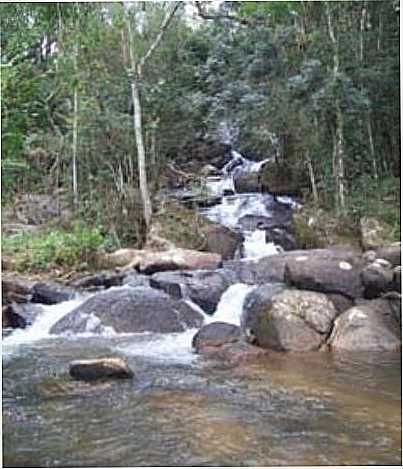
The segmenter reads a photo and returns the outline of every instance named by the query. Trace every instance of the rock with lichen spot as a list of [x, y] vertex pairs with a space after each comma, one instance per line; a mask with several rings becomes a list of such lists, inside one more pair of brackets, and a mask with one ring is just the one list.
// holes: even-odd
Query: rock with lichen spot
[[395, 313], [391, 307], [390, 302], [386, 300], [378, 299], [358, 305], [347, 310], [336, 319], [332, 333], [329, 339], [328, 343], [331, 348], [336, 350], [357, 351], [389, 351], [398, 349], [401, 345], [401, 331]]
[[256, 344], [261, 347], [282, 351], [305, 351], [318, 350], [325, 342], [331, 330], [333, 322], [338, 313], [333, 304], [325, 294], [315, 292], [286, 289], [270, 297], [265, 304], [256, 303], [258, 309], [255, 321], [255, 329]]

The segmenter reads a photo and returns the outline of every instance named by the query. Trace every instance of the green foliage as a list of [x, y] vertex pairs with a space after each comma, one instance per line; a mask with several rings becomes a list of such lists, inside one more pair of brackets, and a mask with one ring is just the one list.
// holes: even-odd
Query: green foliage
[[76, 223], [71, 231], [67, 231], [58, 229], [50, 230], [44, 233], [36, 234], [25, 234], [10, 236], [3, 236], [2, 241], [2, 254], [14, 258], [18, 270], [47, 270], [53, 267], [78, 267], [82, 264], [90, 265], [95, 263], [97, 251], [108, 241], [98, 228], [91, 228], [81, 223]]

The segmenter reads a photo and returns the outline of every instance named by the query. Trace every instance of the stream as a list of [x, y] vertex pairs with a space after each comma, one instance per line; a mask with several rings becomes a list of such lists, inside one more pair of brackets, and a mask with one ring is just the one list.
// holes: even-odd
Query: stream
[[[88, 298], [88, 294], [57, 305], [47, 306], [30, 327], [14, 331], [3, 339], [3, 463], [5, 467], [202, 466], [381, 465], [401, 465], [401, 353], [336, 353], [322, 352], [286, 354], [271, 352], [268, 358], [258, 362], [235, 365], [198, 356], [190, 348], [195, 329], [175, 334], [118, 334], [110, 327], [97, 334], [86, 332], [76, 335], [52, 335], [48, 332], [57, 321]], [[226, 194], [218, 205], [200, 210], [207, 218], [235, 228], [242, 216], [249, 215], [271, 217], [274, 202], [293, 207], [294, 201], [286, 197], [276, 201], [268, 194]], [[135, 379], [91, 384], [71, 380], [68, 374], [68, 363], [75, 359], [111, 356], [123, 356], [135, 373]], [[206, 316], [205, 322], [218, 320], [239, 324], [244, 299], [253, 286], [236, 283], [224, 292], [213, 316]], [[264, 229], [246, 230], [242, 257], [253, 258], [276, 254], [282, 248], [265, 240]], [[229, 188], [234, 167], [219, 181], [211, 181], [212, 192]], [[245, 170], [254, 171], [259, 164], [250, 162]]]

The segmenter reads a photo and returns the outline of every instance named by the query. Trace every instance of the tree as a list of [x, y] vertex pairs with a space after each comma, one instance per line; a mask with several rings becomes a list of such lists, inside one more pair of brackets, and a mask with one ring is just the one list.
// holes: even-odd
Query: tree
[[[142, 113], [140, 91], [142, 84], [144, 66], [155, 50], [159, 46], [166, 31], [172, 19], [180, 5], [180, 2], [176, 2], [173, 8], [166, 15], [161, 25], [158, 33], [146, 52], [141, 57], [136, 58], [134, 50], [133, 35], [128, 7], [126, 9], [123, 5], [128, 41], [128, 47], [131, 67], [128, 73], [131, 83], [131, 88], [134, 113], [133, 117], [136, 140], [140, 188], [143, 205], [144, 217], [147, 228], [151, 222], [152, 208], [147, 181], [146, 166], [146, 159], [143, 132]], [[141, 24], [141, 33], [143, 28], [143, 24]]]

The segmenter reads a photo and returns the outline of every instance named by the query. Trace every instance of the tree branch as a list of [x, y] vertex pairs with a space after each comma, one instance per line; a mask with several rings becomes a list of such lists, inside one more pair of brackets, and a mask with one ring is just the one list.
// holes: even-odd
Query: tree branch
[[249, 26], [253, 26], [257, 24], [258, 23], [254, 20], [243, 18], [236, 16], [228, 14], [216, 14], [212, 15], [207, 13], [201, 3], [202, 2], [196, 1], [195, 3], [198, 11], [198, 15], [203, 19], [208, 20], [212, 20], [225, 19], [237, 22], [243, 25]]
[[160, 30], [157, 36], [144, 56], [140, 60], [137, 67], [137, 71], [141, 77], [142, 69], [146, 61], [147, 61], [154, 51], [159, 45], [162, 39], [164, 34], [181, 3], [182, 2], [176, 2], [172, 10], [167, 15], [161, 25]]

